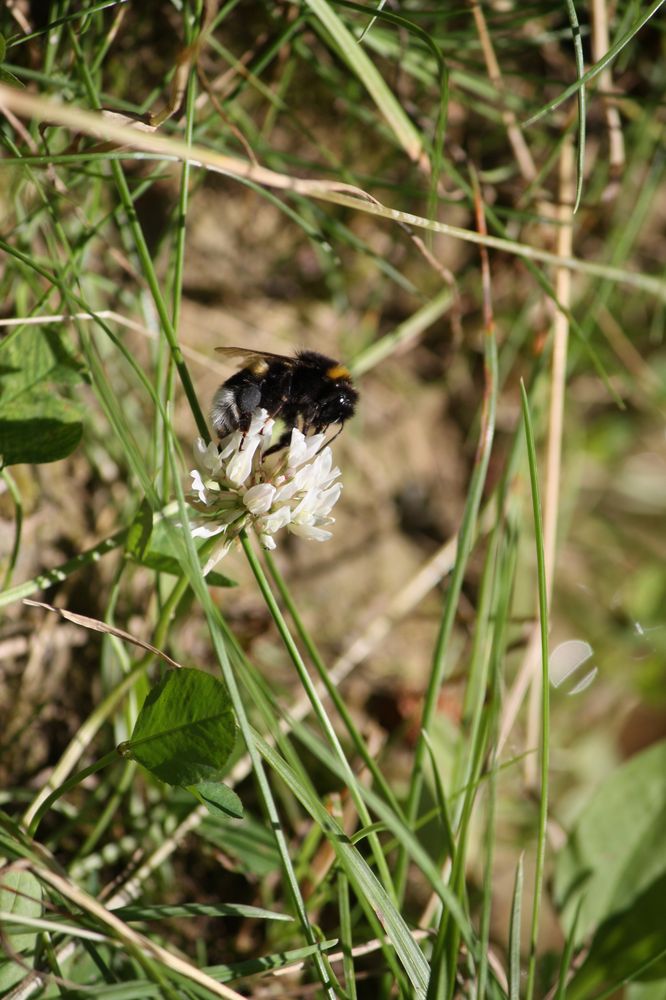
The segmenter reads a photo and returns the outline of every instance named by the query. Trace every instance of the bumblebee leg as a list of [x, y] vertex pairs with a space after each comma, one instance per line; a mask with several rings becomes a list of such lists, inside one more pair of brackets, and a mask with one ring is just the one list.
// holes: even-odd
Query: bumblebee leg
[[292, 430], [291, 428], [287, 428], [282, 434], [276, 443], [273, 445], [263, 453], [265, 457], [275, 453], [285, 447], [290, 443]]
[[340, 423], [340, 429], [336, 431], [332, 438], [329, 438], [326, 443], [327, 448], [329, 444], [333, 444], [336, 438], [340, 436], [345, 425]]
[[282, 396], [279, 400], [275, 406], [269, 411], [269, 418], [274, 420], [279, 418], [280, 414], [288, 400], [288, 396]]

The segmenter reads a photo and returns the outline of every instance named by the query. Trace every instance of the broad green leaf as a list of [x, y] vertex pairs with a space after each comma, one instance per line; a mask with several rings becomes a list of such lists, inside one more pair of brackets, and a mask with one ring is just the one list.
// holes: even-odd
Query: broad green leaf
[[[37, 918], [42, 916], [42, 897], [41, 884], [31, 872], [13, 869], [0, 874], [0, 914], [5, 913], [20, 917]], [[23, 954], [25, 961], [28, 957], [27, 953], [33, 949], [37, 935], [37, 931], [13, 930], [11, 924], [0, 919], [4, 939], [11, 950]], [[25, 969], [21, 964], [10, 957], [8, 951], [0, 946], [0, 991], [2, 995], [25, 976]]]
[[4, 997], [10, 989], [24, 978], [26, 973], [25, 968], [12, 959], [0, 959], [0, 995]]
[[555, 899], [561, 910], [566, 930], [571, 927], [578, 900], [583, 896], [576, 936], [577, 943], [588, 937], [592, 930], [614, 914], [627, 909], [636, 897], [666, 871], [666, 742], [662, 742], [633, 758], [614, 772], [587, 804], [558, 859], [554, 884]]
[[[42, 893], [40, 881], [30, 871], [11, 869], [0, 874], [0, 912], [11, 914], [16, 917], [39, 918], [42, 914]], [[25, 931], [12, 931], [10, 924], [5, 924], [4, 931], [15, 951], [25, 951], [33, 945], [37, 932]]]
[[6, 466], [25, 463], [46, 463], [61, 460], [73, 452], [81, 440], [83, 429], [81, 421], [77, 419], [79, 411], [70, 404], [55, 397], [34, 398], [31, 405], [15, 406], [11, 418], [0, 402], [0, 462]]
[[24, 462], [41, 463], [63, 459], [76, 448], [82, 436], [81, 407], [57, 394], [57, 386], [73, 385], [85, 376], [81, 365], [73, 356], [68, 345], [53, 330], [40, 330], [30, 326], [14, 337], [0, 351], [0, 457], [6, 466]]
[[123, 756], [137, 761], [161, 780], [173, 785], [194, 785], [201, 781], [216, 780], [223, 770], [233, 749], [236, 737], [236, 727], [228, 691], [223, 683], [211, 675], [195, 669], [183, 669], [168, 671], [160, 682], [151, 689], [139, 714], [130, 740], [120, 745], [117, 751]]
[[41, 329], [30, 326], [11, 338], [5, 346], [0, 345], [0, 385], [2, 389], [1, 401], [4, 406], [45, 385], [75, 385], [86, 378], [85, 368], [72, 352], [71, 347], [63, 337], [52, 329]]
[[199, 783], [193, 787], [212, 814], [221, 812], [233, 818], [242, 818], [244, 813], [243, 807], [239, 796], [229, 787], [220, 782], [205, 781]]
[[602, 924], [594, 937], [589, 952], [567, 987], [567, 1000], [591, 1000], [601, 992], [605, 993], [612, 988], [617, 988], [630, 979], [663, 979], [666, 972], [666, 873], [658, 879], [626, 909]]

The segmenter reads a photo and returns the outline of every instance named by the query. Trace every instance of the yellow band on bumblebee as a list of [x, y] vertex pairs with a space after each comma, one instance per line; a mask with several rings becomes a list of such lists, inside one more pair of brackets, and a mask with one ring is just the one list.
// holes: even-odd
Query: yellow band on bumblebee
[[351, 376], [349, 371], [344, 365], [336, 365], [326, 370], [326, 377], [335, 380], [343, 378], [350, 378]]
[[267, 372], [269, 368], [267, 361], [263, 358], [255, 358], [250, 361], [250, 363], [245, 367], [254, 375], [258, 377], [264, 376]]

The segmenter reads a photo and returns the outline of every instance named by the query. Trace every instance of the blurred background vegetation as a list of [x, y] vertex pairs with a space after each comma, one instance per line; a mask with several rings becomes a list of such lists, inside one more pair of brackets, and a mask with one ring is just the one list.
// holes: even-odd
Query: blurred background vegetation
[[[14, 2], [2, 10], [0, 257], [0, 433], [5, 459], [0, 500], [2, 595], [0, 702], [2, 809], [18, 820], [77, 736], [81, 746], [61, 777], [125, 739], [146, 688], [146, 676], [88, 732], [85, 723], [134, 666], [134, 649], [20, 603], [30, 595], [121, 627], [190, 666], [217, 669], [204, 618], [188, 584], [123, 553], [149, 480], [163, 506], [175, 495], [169, 448], [178, 447], [184, 483], [198, 433], [195, 396], [205, 416], [215, 389], [232, 372], [213, 355], [215, 346], [235, 345], [284, 353], [310, 347], [350, 363], [362, 395], [357, 415], [333, 447], [345, 481], [332, 541], [320, 546], [288, 538], [275, 559], [324, 661], [342, 676], [341, 692], [357, 727], [399, 801], [407, 796], [457, 536], [476, 469], [482, 400], [496, 397], [495, 436], [432, 723], [431, 751], [455, 817], [468, 746], [497, 766], [493, 816], [482, 780], [463, 844], [465, 880], [454, 887], [476, 932], [489, 899], [489, 952], [506, 968], [517, 858], [526, 850], [523, 955], [527, 963], [537, 817], [538, 683], [524, 693], [519, 678], [538, 675], [535, 549], [520, 402], [520, 379], [529, 387], [546, 521], [551, 648], [575, 639], [591, 654], [574, 679], [551, 689], [549, 850], [539, 932], [536, 996], [548, 995], [571, 924], [551, 879], [581, 809], [624, 762], [666, 735], [666, 436], [664, 420], [666, 244], [664, 21], [658, 7], [627, 0], [562, 3], [357, 4], [350, 2]], [[229, 901], [289, 909], [275, 847], [250, 777], [237, 787], [247, 813], [242, 822], [206, 818], [173, 842], [192, 800], [128, 769], [105, 772], [72, 792], [45, 821], [39, 835], [74, 881], [107, 898], [165, 841], [171, 846], [143, 875], [138, 892], [143, 904]], [[218, 568], [238, 585], [211, 593], [279, 714], [303, 698], [268, 608], [239, 549]], [[301, 946], [297, 930], [236, 916], [224, 923], [207, 915], [149, 925], [149, 933], [199, 964], [232, 963]], [[313, 922], [337, 939], [340, 916], [318, 827], [275, 777], [287, 838]], [[120, 143], [117, 135], [62, 121], [52, 103], [24, 110], [10, 96], [36, 95], [71, 111], [107, 109], [111, 126], [182, 140], [228, 158], [202, 167]], [[512, 560], [499, 575], [509, 610], [501, 638], [479, 616], [492, 528], [499, 523]], [[477, 644], [499, 640], [488, 694], [490, 742], [471, 731], [469, 670]], [[413, 995], [376, 954], [357, 966], [357, 995]], [[401, 911], [410, 924], [427, 926], [431, 885], [416, 870]], [[321, 797], [342, 790], [337, 776], [300, 748]], [[109, 980], [85, 952], [66, 973], [82, 986]], [[309, 967], [289, 978], [289, 996], [323, 989]], [[285, 981], [246, 980], [246, 996], [284, 996]], [[490, 386], [483, 356], [491, 326], [498, 342], [498, 379]], [[467, 962], [449, 978], [448, 995], [474, 996]], [[443, 833], [432, 821], [420, 833], [429, 855], [441, 862]], [[479, 213], [489, 233], [489, 295], [483, 293]], [[373, 935], [353, 910], [354, 944]], [[646, 833], [636, 855], [666, 854]], [[665, 995], [635, 985], [624, 992], [634, 1000]], [[127, 978], [118, 957], [108, 959], [112, 983]], [[439, 799], [429, 777], [421, 818]], [[507, 995], [498, 972], [486, 995]], [[38, 954], [43, 968], [57, 970], [47, 947]], [[107, 554], [79, 557], [109, 539]], [[65, 566], [57, 582], [39, 575]]]

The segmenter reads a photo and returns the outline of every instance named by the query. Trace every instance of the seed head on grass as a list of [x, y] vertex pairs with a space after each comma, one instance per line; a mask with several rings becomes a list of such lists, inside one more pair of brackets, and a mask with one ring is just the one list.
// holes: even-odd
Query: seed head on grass
[[262, 407], [254, 412], [248, 433], [236, 430], [223, 439], [219, 445], [198, 439], [196, 449], [199, 468], [191, 470], [192, 484], [187, 497], [189, 503], [198, 513], [193, 531], [193, 536], [206, 538], [222, 535], [221, 545], [216, 548], [206, 567], [206, 572], [226, 553], [242, 529], [251, 528], [256, 532], [263, 547], [270, 550], [277, 548], [274, 536], [283, 528], [299, 536], [316, 541], [324, 541], [332, 537], [328, 528], [335, 520], [329, 515], [341, 492], [340, 470], [333, 465], [331, 448], [324, 445], [324, 433], [306, 436], [295, 427], [292, 431], [290, 445], [286, 451], [267, 456], [275, 422]]

